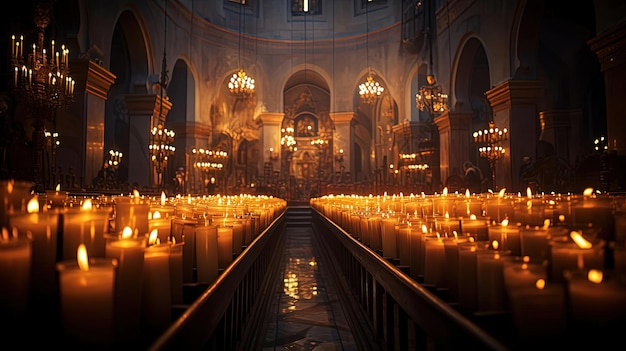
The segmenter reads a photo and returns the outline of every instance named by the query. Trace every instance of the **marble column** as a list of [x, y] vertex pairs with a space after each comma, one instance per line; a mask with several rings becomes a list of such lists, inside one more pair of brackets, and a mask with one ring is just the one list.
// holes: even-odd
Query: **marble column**
[[435, 118], [434, 121], [439, 131], [439, 162], [441, 182], [445, 184], [446, 179], [451, 175], [455, 173], [462, 176], [463, 172], [462, 166], [464, 162], [470, 159], [470, 151], [476, 146], [469, 144], [472, 137], [471, 125], [472, 119], [472, 113], [453, 112], [449, 111]]
[[537, 102], [543, 88], [543, 82], [534, 80], [506, 80], [484, 93], [493, 109], [493, 120], [496, 126], [501, 129], [505, 128], [509, 129], [509, 139], [501, 144], [506, 150], [505, 156], [496, 162], [496, 188], [500, 189], [505, 187], [509, 190], [515, 190], [514, 185], [518, 184], [517, 174], [522, 162], [522, 157], [529, 155], [534, 157], [536, 153], [536, 148], [540, 133]]
[[[170, 101], [166, 99], [162, 100], [160, 94], [127, 94], [125, 97], [128, 113], [129, 121], [129, 174], [128, 179], [131, 186], [136, 182], [140, 187], [147, 186], [152, 186], [155, 181], [154, 166], [150, 160], [149, 146], [150, 142], [150, 130], [159, 121], [165, 121], [167, 114], [170, 110], [172, 105]], [[163, 106], [161, 110], [161, 102]]]
[[[284, 113], [270, 112], [263, 112], [258, 117], [262, 124], [260, 136], [260, 150], [262, 157], [259, 158], [257, 168], [262, 171], [266, 162], [271, 162], [273, 170], [280, 170], [282, 158], [281, 146], [280, 142], [281, 136], [281, 127], [284, 116]], [[269, 152], [271, 147], [273, 149], [273, 153]], [[274, 153], [275, 158], [271, 158]]]
[[185, 170], [185, 193], [196, 194], [204, 194], [206, 191], [203, 181], [204, 180], [202, 171], [194, 167], [194, 158], [191, 151], [194, 148], [209, 148], [210, 142], [209, 138], [212, 133], [212, 126], [201, 122], [192, 121], [168, 122], [168, 126], [176, 132], [175, 143], [176, 148], [175, 155], [173, 159], [175, 168], [183, 166]]
[[[62, 147], [57, 149], [57, 165], [62, 166], [65, 171], [72, 168], [76, 177], [76, 183], [82, 188], [89, 187], [104, 163], [104, 140], [105, 104], [110, 87], [114, 83], [116, 76], [103, 67], [88, 59], [70, 60], [71, 73], [72, 77], [76, 82], [74, 96], [75, 101], [67, 111], [59, 110], [57, 118], [57, 129]], [[81, 134], [76, 131], [83, 131]]]
[[346, 172], [351, 172], [353, 180], [356, 176], [352, 170], [356, 168], [351, 161], [351, 155], [352, 133], [351, 124], [354, 114], [353, 110], [349, 112], [336, 112], [330, 113], [330, 118], [332, 119], [335, 129], [333, 135], [333, 140], [334, 150], [332, 150], [333, 154], [337, 154], [341, 148], [343, 151], [343, 155], [340, 160], [336, 158], [333, 167], [334, 172], [338, 172], [341, 170], [341, 166], [344, 166]]

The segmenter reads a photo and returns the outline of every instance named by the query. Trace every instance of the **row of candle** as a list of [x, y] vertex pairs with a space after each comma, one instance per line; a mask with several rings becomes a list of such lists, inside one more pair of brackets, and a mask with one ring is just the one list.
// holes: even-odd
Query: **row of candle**
[[[13, 288], [0, 291], [0, 307], [4, 321], [11, 320], [16, 329], [34, 323], [60, 323], [63, 342], [88, 347], [99, 347], [115, 343], [128, 345], [153, 339], [172, 323], [172, 307], [184, 305], [184, 284], [210, 285], [232, 261], [248, 245], [286, 208], [284, 200], [243, 195], [232, 197], [184, 197], [155, 199], [139, 195], [89, 198], [71, 197], [61, 191], [47, 195], [19, 195], [30, 197], [26, 209], [19, 207], [26, 201], [6, 196], [2, 200], [13, 201], [20, 206], [3, 207], [7, 215], [0, 244], [0, 279]], [[41, 211], [36, 207], [44, 205]], [[50, 325], [40, 326], [50, 329]]]
[[[552, 204], [550, 212], [536, 219], [532, 222], [521, 222], [526, 218], [517, 213], [531, 207], [517, 206], [508, 201], [499, 211], [488, 210], [489, 202], [498, 200], [482, 196], [454, 197], [443, 199], [438, 195], [409, 197], [389, 196], [374, 197], [346, 196], [329, 196], [310, 200], [312, 206], [377, 253], [408, 269], [410, 276], [417, 281], [438, 291], [461, 310], [469, 315], [492, 313], [511, 313], [520, 340], [543, 340], [562, 335], [567, 328], [589, 328], [590, 321], [596, 321], [595, 330], [626, 321], [626, 251], [623, 239], [626, 235], [620, 221], [620, 197], [606, 196], [599, 197], [593, 195], [571, 196], [559, 203]], [[433, 208], [442, 205], [442, 200], [457, 207], [480, 202], [481, 214], [455, 217], [439, 215]], [[594, 216], [586, 215], [584, 224], [567, 219], [578, 202], [584, 202], [587, 210], [598, 210]], [[499, 223], [487, 216], [487, 212], [505, 214]], [[605, 214], [607, 203], [612, 203], [611, 218]], [[537, 197], [528, 200], [549, 203], [546, 199]], [[600, 209], [595, 208], [596, 200], [601, 202]], [[509, 218], [522, 221], [509, 223]]]

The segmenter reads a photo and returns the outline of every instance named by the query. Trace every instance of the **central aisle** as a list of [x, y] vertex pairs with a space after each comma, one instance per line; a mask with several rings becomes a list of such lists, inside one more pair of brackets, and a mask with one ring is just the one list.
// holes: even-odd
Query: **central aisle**
[[271, 301], [270, 312], [265, 323], [267, 329], [263, 346], [264, 351], [275, 350], [358, 350], [340, 303], [324, 262], [320, 262], [318, 243], [310, 223], [288, 222], [285, 229], [285, 250], [282, 257], [281, 270]]

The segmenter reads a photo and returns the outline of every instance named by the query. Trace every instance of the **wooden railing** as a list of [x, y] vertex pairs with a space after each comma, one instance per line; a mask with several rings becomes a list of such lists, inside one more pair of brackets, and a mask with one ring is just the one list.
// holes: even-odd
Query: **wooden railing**
[[[492, 350], [507, 350], [507, 346], [464, 316], [440, 298], [411, 278], [399, 268], [366, 246], [314, 209], [314, 226], [329, 264], [334, 270], [339, 289], [344, 291], [344, 304], [350, 311], [352, 323], [351, 327], [356, 334], [375, 336], [383, 350], [469, 349]], [[361, 349], [373, 349], [369, 343]]]
[[264, 312], [262, 307], [268, 305], [275, 274], [279, 271], [281, 248], [284, 242], [283, 237], [286, 213], [282, 213], [235, 259], [229, 267], [224, 270], [212, 284], [205, 289], [196, 289], [201, 292], [194, 301], [164, 333], [159, 336], [148, 349], [152, 351], [171, 350], [225, 350], [248, 349], [248, 345], [258, 344], [257, 337], [261, 336], [260, 329], [263, 325]]

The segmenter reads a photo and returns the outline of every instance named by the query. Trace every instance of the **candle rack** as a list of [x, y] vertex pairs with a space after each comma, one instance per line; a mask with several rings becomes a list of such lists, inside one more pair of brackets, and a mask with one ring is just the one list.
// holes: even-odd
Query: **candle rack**
[[496, 188], [496, 169], [495, 165], [497, 161], [505, 155], [505, 148], [501, 145], [503, 140], [504, 141], [508, 139], [508, 129], [506, 128], [500, 129], [496, 127], [494, 122], [490, 120], [488, 129], [475, 131], [473, 134], [473, 139], [476, 144], [481, 145], [478, 149], [480, 157], [486, 158], [490, 163], [492, 185]]

